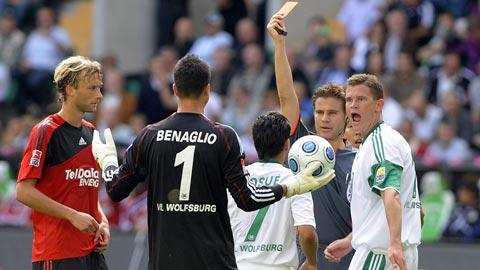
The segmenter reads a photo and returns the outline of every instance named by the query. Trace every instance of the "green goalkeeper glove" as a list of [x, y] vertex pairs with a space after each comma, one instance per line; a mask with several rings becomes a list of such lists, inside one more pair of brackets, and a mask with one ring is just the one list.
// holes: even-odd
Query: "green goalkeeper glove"
[[319, 162], [315, 162], [308, 165], [305, 170], [301, 172], [295, 176], [295, 180], [290, 181], [284, 184], [287, 187], [286, 198], [296, 195], [312, 191], [317, 189], [327, 184], [335, 177], [335, 173], [334, 169], [331, 169], [325, 173], [322, 177], [319, 178], [312, 175], [314, 171], [318, 169], [322, 164]]
[[113, 172], [118, 168], [118, 164], [117, 153], [111, 130], [108, 128], [104, 130], [105, 144], [100, 139], [98, 131], [94, 130], [93, 138], [92, 143], [92, 152], [94, 157], [100, 166], [102, 170], [102, 175], [105, 181], [111, 181], [113, 176]]

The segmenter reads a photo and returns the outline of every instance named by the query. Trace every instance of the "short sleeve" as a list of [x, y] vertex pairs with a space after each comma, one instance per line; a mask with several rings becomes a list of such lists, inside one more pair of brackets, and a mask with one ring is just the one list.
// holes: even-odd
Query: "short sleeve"
[[51, 129], [49, 125], [45, 123], [40, 123], [32, 129], [29, 138], [28, 143], [24, 151], [18, 175], [17, 182], [20, 182], [27, 179], [40, 179], [43, 173], [43, 169], [45, 166], [47, 154], [48, 144], [51, 137]]
[[381, 191], [391, 188], [397, 190], [395, 191], [400, 192], [400, 182], [403, 169], [402, 167], [391, 162], [387, 160], [383, 160], [382, 162], [378, 163], [371, 167], [371, 175], [368, 180], [369, 185], [372, 191], [379, 195]]
[[316, 227], [314, 215], [313, 202], [312, 197], [310, 192], [294, 196], [290, 198], [291, 202], [291, 208], [294, 222], [294, 226], [309, 225]]

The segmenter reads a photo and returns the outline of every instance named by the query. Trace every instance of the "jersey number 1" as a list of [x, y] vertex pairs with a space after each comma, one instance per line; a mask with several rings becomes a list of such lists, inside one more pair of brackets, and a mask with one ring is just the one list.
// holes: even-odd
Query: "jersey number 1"
[[176, 154], [174, 165], [176, 167], [183, 164], [182, 175], [180, 184], [179, 197], [179, 201], [188, 201], [189, 199], [191, 182], [194, 156], [195, 152], [195, 145], [189, 145], [183, 150]]

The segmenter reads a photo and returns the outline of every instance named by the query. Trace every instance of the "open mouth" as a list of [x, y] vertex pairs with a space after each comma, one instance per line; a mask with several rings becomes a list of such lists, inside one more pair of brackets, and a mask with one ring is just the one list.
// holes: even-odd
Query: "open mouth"
[[361, 115], [357, 113], [351, 113], [351, 118], [353, 122], [357, 122], [358, 123], [361, 119]]

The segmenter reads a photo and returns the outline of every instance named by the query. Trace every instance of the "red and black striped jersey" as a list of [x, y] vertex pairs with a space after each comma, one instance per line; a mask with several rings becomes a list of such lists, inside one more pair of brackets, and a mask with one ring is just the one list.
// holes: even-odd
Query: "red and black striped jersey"
[[[62, 204], [81, 212], [88, 213], [100, 223], [101, 217], [98, 211], [98, 186], [101, 178], [99, 167], [92, 154], [91, 147], [94, 125], [84, 120], [79, 128], [72, 126], [56, 113], [47, 117], [32, 129], [27, 146], [24, 152], [18, 176], [17, 183], [29, 179], [37, 179], [36, 188], [45, 195]], [[33, 210], [33, 239], [32, 262], [85, 256], [95, 249], [96, 245], [93, 240], [94, 233], [87, 234], [80, 231], [72, 225], [69, 221], [50, 216]]]

